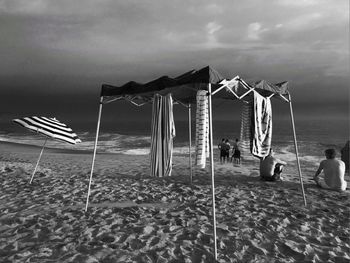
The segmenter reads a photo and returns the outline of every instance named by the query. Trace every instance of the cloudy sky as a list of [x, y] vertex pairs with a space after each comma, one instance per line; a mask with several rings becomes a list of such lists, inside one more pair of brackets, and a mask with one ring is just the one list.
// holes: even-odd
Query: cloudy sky
[[238, 75], [244, 78], [265, 79], [271, 82], [289, 81], [294, 103], [298, 109], [311, 109], [315, 112], [326, 112], [337, 115], [348, 115], [349, 90], [349, 0], [246, 0], [242, 1], [234, 0], [174, 0], [170, 1], [158, 0], [60, 0], [0, 0], [0, 84], [0, 117], [23, 112], [35, 114], [48, 111], [58, 114], [65, 111], [77, 112], [84, 109], [95, 112], [101, 84], [106, 83], [119, 85], [130, 80], [146, 82], [162, 75], [176, 76], [191, 69], [210, 65], [228, 78]]

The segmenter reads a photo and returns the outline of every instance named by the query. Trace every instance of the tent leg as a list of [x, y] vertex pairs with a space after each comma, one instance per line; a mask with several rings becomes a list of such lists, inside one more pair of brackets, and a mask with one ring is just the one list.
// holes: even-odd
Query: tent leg
[[217, 244], [216, 225], [216, 221], [215, 200], [215, 191], [214, 172], [214, 168], [213, 147], [213, 137], [212, 116], [212, 102], [211, 85], [209, 82], [208, 87], [208, 100], [209, 120], [209, 137], [210, 157], [210, 168], [212, 187], [212, 199], [213, 225], [214, 245], [214, 252], [215, 260], [217, 260]]
[[188, 117], [189, 133], [189, 160], [190, 176], [190, 184], [192, 185], [193, 180], [192, 169], [192, 163], [191, 146], [192, 143], [191, 138], [191, 104], [188, 104]]
[[34, 176], [36, 172], [38, 166], [43, 152], [44, 150], [45, 145], [46, 145], [47, 140], [46, 138], [42, 148], [38, 159], [34, 170], [31, 177], [30, 184], [31, 184], [34, 178]]
[[299, 175], [300, 182], [303, 198], [305, 207], [307, 205], [304, 188], [303, 183], [301, 170], [299, 158], [297, 143], [296, 136], [295, 126], [293, 112], [291, 98], [289, 94], [289, 99], [290, 113], [292, 126], [294, 139], [294, 143], [296, 156], [297, 163]]
[[85, 211], [87, 211], [89, 200], [91, 186], [93, 173], [95, 161], [97, 146], [99, 132], [100, 126], [101, 116], [102, 112], [102, 108], [103, 104], [102, 105], [103, 97], [104, 96], [101, 96], [100, 101], [99, 111], [98, 118], [97, 128], [96, 132], [96, 136], [94, 146], [94, 148], [92, 162], [91, 170], [89, 182], [88, 191], [86, 202]]

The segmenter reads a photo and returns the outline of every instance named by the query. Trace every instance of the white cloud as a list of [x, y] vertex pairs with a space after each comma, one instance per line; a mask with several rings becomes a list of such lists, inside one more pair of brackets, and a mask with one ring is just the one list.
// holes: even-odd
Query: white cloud
[[283, 24], [277, 24], [276, 23], [275, 28], [279, 29], [277, 28], [282, 28], [283, 26]]
[[263, 29], [261, 23], [255, 22], [248, 25], [247, 33], [247, 37], [250, 41], [251, 40], [255, 41], [260, 39], [260, 34], [268, 29]]
[[211, 48], [219, 47], [220, 45], [220, 44], [217, 39], [216, 32], [218, 32], [222, 27], [221, 25], [215, 22], [210, 22], [206, 25], [207, 41], [205, 44], [206, 47]]
[[209, 22], [206, 26], [206, 28], [208, 35], [212, 36], [213, 35], [222, 28], [222, 26], [215, 22]]

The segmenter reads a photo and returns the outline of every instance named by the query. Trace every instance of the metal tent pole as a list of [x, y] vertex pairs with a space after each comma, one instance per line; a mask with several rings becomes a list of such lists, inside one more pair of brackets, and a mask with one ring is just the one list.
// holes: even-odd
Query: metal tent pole
[[31, 177], [30, 184], [32, 183], [33, 179], [35, 174], [41, 158], [42, 154], [44, 150], [45, 144], [46, 146], [47, 139], [45, 139], [45, 141], [43, 145], [38, 159], [34, 170]]
[[100, 126], [101, 116], [102, 112], [103, 100], [103, 96], [100, 97], [100, 102], [98, 118], [96, 136], [94, 146], [94, 150], [93, 154], [91, 170], [89, 182], [88, 191], [86, 202], [85, 211], [87, 211], [89, 200], [91, 186], [93, 173], [95, 161], [97, 146], [99, 132]]
[[192, 185], [193, 178], [192, 171], [192, 163], [191, 146], [192, 143], [191, 138], [191, 105], [189, 102], [188, 107], [188, 118], [189, 134], [189, 160], [190, 176], [190, 184]]
[[289, 103], [291, 120], [293, 132], [294, 139], [294, 143], [296, 156], [298, 169], [299, 173], [299, 177], [302, 193], [304, 201], [304, 205], [307, 206], [307, 204], [304, 189], [302, 177], [300, 164], [298, 150], [296, 136], [294, 119], [293, 112], [292, 103], [290, 94], [288, 94], [289, 98]]
[[217, 260], [217, 245], [216, 226], [216, 222], [215, 201], [215, 191], [214, 172], [214, 168], [213, 147], [213, 137], [212, 116], [212, 98], [211, 89], [211, 85], [209, 82], [208, 87], [208, 100], [209, 120], [209, 137], [210, 157], [210, 169], [211, 179], [212, 187], [211, 185], [212, 191], [212, 201], [213, 225], [214, 245], [214, 252], [215, 260]]

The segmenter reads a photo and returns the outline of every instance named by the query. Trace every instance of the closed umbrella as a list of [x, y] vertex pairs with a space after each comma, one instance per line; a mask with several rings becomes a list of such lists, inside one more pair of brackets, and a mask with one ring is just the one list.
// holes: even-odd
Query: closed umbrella
[[[41, 117], [33, 116], [31, 117], [26, 117], [18, 119], [13, 119], [13, 123], [14, 122], [30, 130], [30, 131], [38, 133], [53, 139], [62, 141], [67, 143], [74, 144], [82, 142], [75, 133], [65, 124], [59, 121], [55, 118]], [[30, 182], [31, 184], [33, 179], [47, 141], [47, 138], [46, 138], [33, 173]]]

